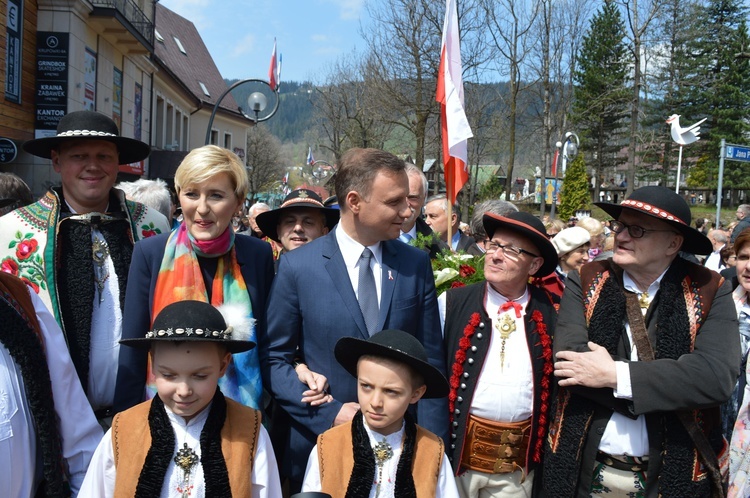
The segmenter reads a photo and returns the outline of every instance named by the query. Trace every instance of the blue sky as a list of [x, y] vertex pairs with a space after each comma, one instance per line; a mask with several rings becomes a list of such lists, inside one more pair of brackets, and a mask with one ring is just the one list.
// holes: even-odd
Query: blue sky
[[267, 78], [274, 37], [277, 39], [277, 50], [283, 57], [281, 80], [298, 81], [320, 78], [325, 74], [326, 67], [342, 55], [364, 46], [359, 33], [360, 19], [365, 20], [364, 0], [161, 0], [161, 4], [194, 23], [223, 77], [232, 79], [255, 78]]

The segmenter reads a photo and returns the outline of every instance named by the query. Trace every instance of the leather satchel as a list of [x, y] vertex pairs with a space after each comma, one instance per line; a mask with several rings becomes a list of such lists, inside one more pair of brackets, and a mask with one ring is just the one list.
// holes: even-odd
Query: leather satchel
[[[691, 411], [683, 410], [676, 410], [676, 415], [690, 436], [707, 470], [712, 486], [712, 498], [721, 498], [725, 497], [724, 483], [718, 457], [709, 442], [705, 434], [700, 428]], [[638, 298], [634, 292], [624, 291], [626, 299], [626, 308], [629, 325], [640, 361], [651, 361], [655, 359], [653, 349], [648, 334]]]

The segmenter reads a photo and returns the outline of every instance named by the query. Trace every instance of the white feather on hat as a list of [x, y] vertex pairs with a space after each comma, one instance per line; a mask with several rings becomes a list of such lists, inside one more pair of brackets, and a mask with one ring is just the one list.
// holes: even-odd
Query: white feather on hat
[[248, 316], [246, 308], [243, 305], [230, 303], [226, 303], [216, 307], [223, 317], [228, 329], [231, 329], [231, 336], [232, 340], [243, 341], [248, 341], [252, 340], [256, 320]]

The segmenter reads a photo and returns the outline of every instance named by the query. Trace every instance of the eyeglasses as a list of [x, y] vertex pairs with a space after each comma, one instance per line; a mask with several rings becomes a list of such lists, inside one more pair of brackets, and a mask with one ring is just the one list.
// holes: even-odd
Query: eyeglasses
[[627, 229], [629, 235], [633, 238], [640, 238], [644, 237], [647, 233], [656, 232], [671, 232], [676, 234], [679, 233], [673, 230], [659, 229], [646, 229], [640, 226], [636, 225], [628, 225], [620, 221], [616, 220], [610, 220], [610, 228], [614, 233], [618, 234]]
[[509, 244], [507, 245], [500, 244], [494, 241], [488, 239], [482, 242], [486, 253], [490, 255], [496, 253], [499, 249], [502, 250], [504, 256], [514, 259], [518, 259], [522, 254], [526, 254], [536, 258], [540, 256], [521, 248]]

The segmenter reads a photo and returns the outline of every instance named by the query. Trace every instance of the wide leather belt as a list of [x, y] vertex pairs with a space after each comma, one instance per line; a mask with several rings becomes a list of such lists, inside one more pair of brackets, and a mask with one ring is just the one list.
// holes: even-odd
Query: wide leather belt
[[531, 419], [515, 423], [503, 423], [479, 418], [469, 414], [461, 465], [467, 469], [487, 473], [509, 473], [518, 470], [524, 470], [531, 428]]
[[618, 470], [636, 472], [646, 472], [648, 468], [648, 458], [639, 458], [622, 455], [611, 455], [598, 450], [596, 457], [596, 461]]

